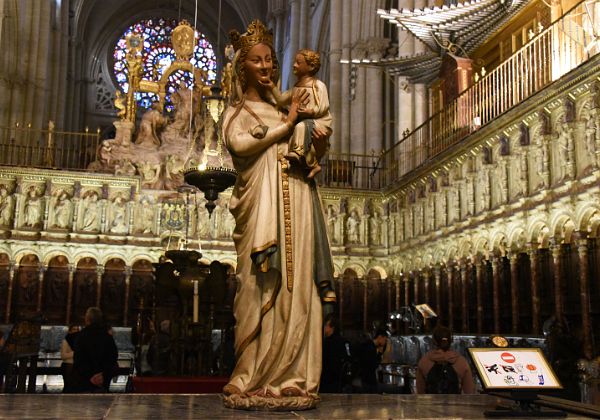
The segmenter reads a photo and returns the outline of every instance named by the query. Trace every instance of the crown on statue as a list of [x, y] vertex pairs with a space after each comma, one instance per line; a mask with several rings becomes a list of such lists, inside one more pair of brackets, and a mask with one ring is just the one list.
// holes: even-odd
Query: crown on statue
[[236, 30], [230, 31], [229, 36], [235, 51], [249, 47], [249, 48], [260, 43], [264, 43], [272, 46], [273, 36], [272, 31], [267, 28], [260, 20], [253, 20], [247, 28], [247, 33], [241, 34]]

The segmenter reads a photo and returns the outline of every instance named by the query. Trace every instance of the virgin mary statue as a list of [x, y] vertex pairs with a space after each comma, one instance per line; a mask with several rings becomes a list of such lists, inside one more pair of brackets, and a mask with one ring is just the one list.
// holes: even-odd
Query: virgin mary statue
[[[307, 98], [301, 94], [294, 97], [288, 112], [277, 109], [267, 87], [278, 80], [278, 65], [272, 46], [272, 35], [260, 21], [252, 21], [244, 35], [232, 30], [230, 36], [235, 52], [230, 103], [223, 120], [223, 136], [238, 174], [230, 202], [230, 210], [237, 222], [233, 235], [238, 257], [236, 271], [238, 286], [234, 304], [236, 365], [229, 382], [224, 388], [224, 403], [227, 407], [247, 409], [293, 410], [313, 408], [317, 402], [321, 368], [322, 302], [330, 306], [335, 300], [332, 284], [333, 270], [321, 203], [314, 181], [306, 179], [305, 169], [286, 161], [288, 141]], [[327, 133], [315, 129], [311, 134], [313, 142], [327, 142]]]

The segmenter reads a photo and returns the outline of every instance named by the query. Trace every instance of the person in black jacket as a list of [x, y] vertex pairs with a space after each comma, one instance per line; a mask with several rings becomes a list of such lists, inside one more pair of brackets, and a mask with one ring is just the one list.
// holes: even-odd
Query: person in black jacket
[[361, 382], [361, 393], [378, 393], [378, 384], [376, 371], [381, 361], [382, 355], [385, 351], [388, 341], [388, 334], [386, 330], [382, 329], [378, 329], [375, 333], [373, 339], [369, 339], [361, 344], [359, 354], [358, 352], [359, 371]]
[[103, 321], [103, 316], [101, 310], [95, 307], [91, 307], [87, 309], [85, 316], [85, 327], [79, 334], [75, 342], [74, 355], [74, 364], [73, 369], [77, 379], [76, 392], [108, 392], [109, 384], [117, 365], [118, 351], [113, 337], [108, 333], [107, 328]]
[[350, 362], [349, 347], [347, 350], [345, 341], [338, 331], [338, 324], [333, 314], [326, 315], [324, 326], [323, 351], [322, 362], [322, 370], [320, 382], [320, 393], [339, 393], [343, 392], [344, 380], [344, 364]]

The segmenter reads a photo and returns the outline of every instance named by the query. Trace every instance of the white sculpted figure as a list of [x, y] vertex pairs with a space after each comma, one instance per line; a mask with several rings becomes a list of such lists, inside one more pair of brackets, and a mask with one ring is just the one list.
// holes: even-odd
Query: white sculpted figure
[[[238, 257], [237, 273], [238, 283], [234, 306], [236, 322], [235, 339], [236, 365], [229, 382], [224, 388], [224, 405], [236, 408], [305, 409], [315, 407], [321, 369], [322, 310], [319, 294], [326, 304], [336, 299], [333, 290], [333, 268], [320, 201], [315, 184], [306, 180], [301, 168], [293, 166], [282, 156], [287, 153], [289, 137], [298, 117], [298, 105], [307, 98], [304, 94], [293, 98], [287, 115], [270, 102], [267, 84], [276, 81], [273, 69], [278, 65], [272, 46], [272, 36], [261, 22], [253, 20], [248, 29], [248, 36], [232, 31], [231, 35], [236, 54], [233, 66], [235, 83], [230, 104], [224, 114], [223, 125], [225, 143], [232, 156], [238, 175], [230, 201], [230, 208], [237, 225], [233, 237]], [[326, 141], [327, 133], [317, 129], [313, 133], [312, 141], [321, 145]], [[251, 135], [259, 125], [265, 136], [259, 139]]]
[[310, 135], [313, 125], [331, 135], [332, 131], [332, 119], [329, 109], [328, 91], [324, 83], [315, 77], [321, 65], [320, 54], [311, 50], [304, 49], [297, 52], [293, 66], [293, 72], [298, 77], [294, 88], [282, 94], [272, 82], [270, 86], [274, 97], [280, 106], [289, 105], [292, 96], [300, 91], [308, 92], [309, 102], [299, 110], [301, 117], [308, 118], [295, 126], [293, 134], [290, 139], [289, 151], [285, 158], [297, 161], [303, 160], [310, 170], [307, 178], [311, 179], [322, 170], [318, 160], [324, 155], [325, 150], [316, 150], [310, 139]]
[[82, 220], [81, 230], [86, 232], [90, 232], [99, 231], [99, 226], [98, 228], [100, 206], [98, 201], [99, 197], [97, 192], [92, 191], [84, 196], [83, 203], [83, 208], [84, 208]]
[[371, 245], [382, 245], [382, 228], [383, 220], [379, 214], [376, 210], [370, 220], [370, 227]]
[[0, 226], [9, 226], [12, 222], [14, 206], [14, 198], [10, 195], [6, 186], [2, 185], [0, 187]]
[[66, 229], [70, 227], [71, 219], [72, 204], [67, 192], [62, 191], [59, 196], [55, 204], [54, 211], [54, 226], [61, 229]]
[[327, 233], [329, 238], [332, 243], [337, 243], [337, 241], [335, 229], [337, 219], [337, 215], [333, 205], [328, 205], [327, 210]]
[[348, 218], [346, 222], [347, 234], [347, 238], [349, 243], [359, 243], [360, 241], [359, 226], [360, 228], [360, 218], [356, 210], [352, 210], [352, 211]]
[[110, 232], [120, 234], [124, 234], [128, 232], [126, 215], [127, 211], [126, 204], [125, 200], [122, 195], [118, 195], [114, 200], [111, 207], [112, 215], [112, 220], [110, 226]]
[[31, 186], [29, 190], [25, 205], [24, 212], [24, 226], [34, 227], [41, 222], [42, 210], [42, 202], [41, 197], [38, 196], [35, 187]]
[[152, 205], [147, 197], [143, 197], [140, 202], [138, 210], [139, 222], [139, 227], [138, 231], [143, 234], [147, 234], [152, 233], [155, 220], [155, 213], [154, 209]]

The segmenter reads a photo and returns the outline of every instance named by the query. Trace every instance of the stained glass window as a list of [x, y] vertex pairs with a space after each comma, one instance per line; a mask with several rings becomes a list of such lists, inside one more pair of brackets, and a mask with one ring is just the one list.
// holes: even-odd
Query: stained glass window
[[[127, 76], [126, 55], [126, 37], [133, 32], [141, 33], [144, 39], [143, 58], [143, 79], [158, 81], [164, 72], [177, 57], [171, 43], [171, 33], [178, 24], [178, 19], [151, 18], [142, 20], [135, 24], [128, 27], [116, 44], [113, 55], [114, 59], [114, 74], [121, 90], [126, 93], [129, 88]], [[198, 39], [191, 62], [196, 67], [207, 71], [209, 81], [214, 81], [216, 77], [217, 62], [212, 45], [208, 41], [202, 33], [197, 33]], [[182, 82], [189, 87], [192, 83], [192, 76], [189, 72], [181, 71], [175, 71], [169, 77], [165, 107], [168, 112], [172, 111], [171, 95]], [[138, 105], [143, 108], [150, 108], [151, 104], [158, 99], [158, 95], [146, 92], [137, 92], [136, 97]]]

